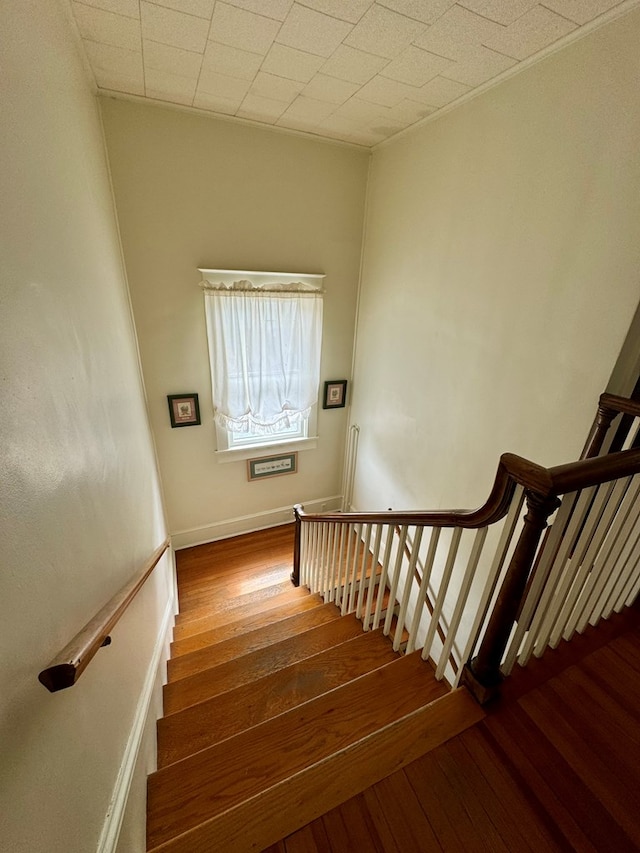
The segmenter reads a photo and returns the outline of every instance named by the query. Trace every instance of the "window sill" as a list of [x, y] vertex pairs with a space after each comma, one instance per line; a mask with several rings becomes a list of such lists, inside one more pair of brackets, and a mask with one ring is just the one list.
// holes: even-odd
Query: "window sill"
[[251, 447], [238, 448], [226, 450], [216, 450], [215, 455], [216, 461], [220, 463], [224, 463], [249, 459], [264, 456], [298, 450], [311, 450], [317, 448], [317, 436], [302, 438], [279, 442], [271, 442], [267, 444], [255, 445]]

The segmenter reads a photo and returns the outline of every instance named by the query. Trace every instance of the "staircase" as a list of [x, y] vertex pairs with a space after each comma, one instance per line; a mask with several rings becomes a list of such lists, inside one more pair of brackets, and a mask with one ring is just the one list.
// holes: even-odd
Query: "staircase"
[[381, 629], [366, 631], [354, 614], [342, 615], [337, 605], [290, 584], [294, 530], [289, 526], [191, 549], [177, 554], [180, 604], [164, 696], [164, 716], [158, 723], [158, 770], [149, 777], [147, 850], [168, 853], [204, 853], [263, 850], [466, 729], [485, 715], [463, 688], [451, 693], [417, 652], [399, 655]]
[[637, 807], [637, 793], [640, 788], [640, 748], [638, 734], [640, 723], [640, 611], [637, 606], [625, 614], [619, 614], [515, 672], [507, 681], [500, 700], [490, 706], [485, 719], [275, 844], [264, 853], [325, 853], [330, 850], [364, 853], [404, 853], [408, 851], [488, 851], [506, 853], [534, 853], [563, 851], [633, 853], [640, 849], [640, 817]]

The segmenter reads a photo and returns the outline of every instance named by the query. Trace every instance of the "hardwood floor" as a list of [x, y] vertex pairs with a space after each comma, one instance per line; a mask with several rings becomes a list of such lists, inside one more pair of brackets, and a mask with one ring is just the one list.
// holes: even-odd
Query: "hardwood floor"
[[338, 607], [291, 585], [293, 528], [284, 527], [177, 552], [177, 564], [180, 607], [164, 693], [164, 717], [158, 721], [158, 769], [148, 779], [147, 844], [154, 853], [245, 853], [258, 850], [357, 794], [474, 723], [484, 714], [464, 689], [451, 692], [444, 683], [435, 680], [433, 667], [417, 653], [401, 656], [381, 629], [366, 632], [355, 614], [342, 615]]
[[149, 778], [148, 844], [155, 853], [351, 853], [379, 853], [577, 851], [628, 853], [640, 850], [640, 633], [637, 607], [516, 673], [503, 692], [503, 698], [484, 714], [464, 690], [448, 694], [416, 654], [400, 657], [379, 631], [363, 633], [361, 622], [290, 583], [294, 529], [288, 526], [177, 552], [180, 611], [175, 630], [169, 681], [164, 690], [165, 716], [158, 723], [158, 771]]
[[527, 678], [489, 712], [484, 720], [269, 848], [264, 853], [371, 851], [382, 853], [421, 853], [425, 851], [503, 851], [507, 853], [558, 851], [629, 853], [640, 850], [640, 632], [637, 607], [626, 614], [622, 635], [616, 636], [615, 625], [603, 627], [610, 640], [603, 646], [593, 636], [583, 639], [584, 658], [569, 664], [570, 651], [564, 649], [546, 667], [540, 664], [533, 678]]

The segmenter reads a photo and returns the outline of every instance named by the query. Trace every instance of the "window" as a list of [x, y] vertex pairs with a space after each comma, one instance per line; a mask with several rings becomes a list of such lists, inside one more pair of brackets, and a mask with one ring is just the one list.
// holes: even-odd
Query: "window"
[[238, 450], [308, 438], [318, 398], [322, 328], [322, 276], [213, 270], [202, 270], [215, 421], [218, 435], [218, 450]]

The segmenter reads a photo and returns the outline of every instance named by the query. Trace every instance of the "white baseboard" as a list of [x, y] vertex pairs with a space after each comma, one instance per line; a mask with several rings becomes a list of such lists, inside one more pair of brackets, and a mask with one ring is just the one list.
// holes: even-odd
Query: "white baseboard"
[[[249, 515], [228, 519], [197, 528], [181, 531], [171, 534], [172, 547], [177, 550], [285, 524], [293, 521], [293, 514], [291, 505]], [[305, 511], [317, 513], [324, 511], [332, 511], [340, 508], [342, 497], [338, 495], [304, 502]]]
[[171, 637], [170, 633], [173, 627], [176, 603], [172, 596], [168, 601], [156, 640], [127, 743], [97, 848], [96, 853], [115, 853], [123, 821], [142, 740], [151, 706], [154, 687], [161, 676], [160, 669], [168, 657]]

